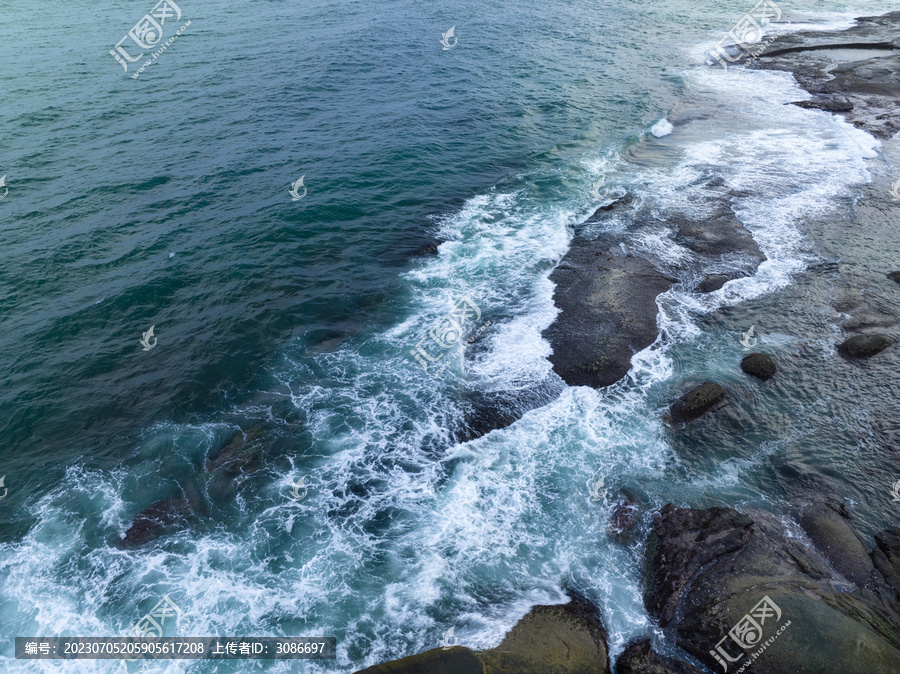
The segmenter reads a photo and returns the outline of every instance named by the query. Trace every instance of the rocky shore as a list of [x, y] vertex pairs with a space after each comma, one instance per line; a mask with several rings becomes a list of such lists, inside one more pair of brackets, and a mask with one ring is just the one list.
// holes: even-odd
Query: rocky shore
[[[366, 674], [397, 673], [434, 674], [442, 673], [685, 674], [752, 671], [757, 674], [844, 672], [900, 673], [900, 529], [884, 529], [867, 545], [844, 499], [821, 494], [816, 498], [795, 499], [774, 511], [720, 507], [693, 509], [670, 504], [648, 513], [629, 499], [614, 513], [611, 533], [621, 537], [640, 518], [644, 523], [643, 605], [661, 631], [628, 644], [613, 664], [598, 609], [576, 592], [568, 605], [533, 607], [494, 650], [475, 651], [459, 646], [440, 648], [361, 670]], [[751, 274], [766, 258], [731, 210], [730, 196], [710, 180], [710, 199], [705, 220], [674, 212], [665, 216], [673, 242], [690, 252], [682, 261], [664, 264], [625, 245], [625, 239], [602, 226], [627, 208], [637, 225], [658, 217], [629, 196], [605, 205], [576, 229], [571, 249], [552, 275], [559, 317], [544, 333], [551, 345], [553, 370], [570, 386], [608, 387], [628, 375], [633, 355], [660, 338], [656, 298], [674, 286], [698, 294], [716, 291], [730, 280]], [[889, 139], [900, 130], [900, 11], [862, 19], [852, 28], [837, 32], [807, 32], [782, 35], [744, 66], [789, 71], [813, 98], [793, 104], [841, 115], [878, 138]], [[835, 337], [834, 354], [850, 364], [874, 362], [897, 343], [895, 313], [872, 293], [859, 300], [848, 288], [842, 307], [844, 335]], [[688, 429], [719, 413], [738, 393], [715, 381], [706, 381], [674, 395], [667, 415], [670, 425]], [[733, 366], [745, 373], [748, 384], [765, 391], [770, 379], [789, 376], [769, 354], [753, 351]], [[880, 207], [892, 207], [887, 192]], [[900, 284], [900, 271], [887, 276]]]

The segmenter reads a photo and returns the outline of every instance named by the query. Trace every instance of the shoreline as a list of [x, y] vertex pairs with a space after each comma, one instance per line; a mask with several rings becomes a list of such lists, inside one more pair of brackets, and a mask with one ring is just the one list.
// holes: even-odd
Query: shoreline
[[[841, 671], [900, 672], [900, 530], [875, 531], [874, 546], [861, 536], [859, 524], [840, 498], [823, 490], [817, 498], [787, 498], [776, 515], [751, 508], [679, 508], [670, 504], [650, 514], [653, 528], [644, 545], [644, 604], [663, 633], [629, 642], [616, 661], [617, 673], [692, 674], [704, 671], [751, 671], [760, 673]], [[730, 193], [711, 200], [714, 217], [702, 221], [675, 213], [675, 240], [696, 255], [690, 262], [699, 265], [675, 277], [637, 254], [620, 252], [621, 238], [583, 231], [632, 204], [627, 197], [601, 207], [576, 232], [571, 247], [553, 273], [555, 303], [562, 311], [544, 334], [553, 347], [552, 367], [571, 386], [607, 387], [627, 376], [633, 356], [660, 337], [656, 297], [678, 282], [696, 294], [719, 291], [728, 281], [752, 275], [766, 258], [729, 206]], [[900, 40], [889, 33], [900, 25], [900, 10], [877, 17], [861, 17], [853, 28], [831, 32], [806, 31], [778, 36], [751, 60], [750, 69], [789, 71], [812, 98], [792, 104], [842, 116], [884, 142], [883, 153], [897, 154], [898, 108], [900, 77]], [[605, 631], [598, 637], [593, 620], [603, 628], [599, 610], [573, 591], [571, 604], [533, 607], [496, 648], [477, 652], [459, 646], [440, 648], [361, 670], [367, 674], [394, 672], [611, 672]], [[877, 362], [881, 350], [855, 352], [848, 345], [855, 336], [881, 336], [892, 350], [898, 337], [889, 270], [864, 268], [865, 254], [855, 254], [848, 273], [838, 270], [833, 284], [852, 295], [856, 278], [873, 289], [862, 300], [841, 303], [843, 338], [834, 341], [836, 363]], [[689, 441], [694, 423], [726, 404], [732, 392], [708, 381], [672, 401], [669, 423], [682, 442]], [[877, 218], [880, 231], [900, 231], [900, 210], [889, 194], [890, 179], [874, 177], [852, 221], [864, 227]], [[614, 513], [610, 531], [618, 537], [632, 535], [641, 506], [624, 501]], [[881, 50], [894, 43], [896, 52], [859, 61], [840, 61], [828, 52], [839, 49]], [[775, 371], [743, 369], [758, 388], [780, 371], [774, 362]], [[574, 640], [582, 646], [574, 652], [557, 646]], [[535, 651], [519, 634], [544, 645]], [[859, 238], [858, 229], [841, 235]], [[859, 366], [859, 377], [871, 374]], [[550, 611], [554, 621], [541, 620]]]

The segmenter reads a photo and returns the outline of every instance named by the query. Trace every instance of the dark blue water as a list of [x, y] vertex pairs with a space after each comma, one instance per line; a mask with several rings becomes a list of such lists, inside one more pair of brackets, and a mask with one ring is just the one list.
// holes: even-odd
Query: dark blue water
[[[108, 53], [152, 5], [129, 2], [14, 6], [0, 28], [0, 62], [4, 63], [0, 164], [9, 192], [0, 202], [0, 391], [1, 467], [9, 494], [0, 503], [0, 634], [122, 635], [167, 593], [191, 618], [191, 634], [335, 635], [338, 662], [308, 665], [307, 671], [345, 671], [431, 647], [451, 624], [466, 646], [491, 646], [533, 603], [563, 601], [562, 585], [580, 585], [602, 606], [614, 649], [649, 627], [640, 602], [636, 554], [604, 540], [608, 506], [587, 499], [587, 485], [603, 474], [609, 487], [641, 484], [650, 503], [731, 489], [738, 467], [707, 466], [702, 480], [677, 462], [657, 409], [697, 345], [720, 344], [722, 366], [739, 348], [726, 326], [712, 327], [697, 317], [787, 288], [815, 255], [796, 224], [821, 208], [839, 209], [868, 178], [876, 143], [821, 114], [782, 106], [799, 96], [784, 76], [757, 72], [738, 79], [702, 66], [702, 54], [750, 8], [742, 3], [652, 3], [309, 2], [179, 3], [187, 29], [134, 80]], [[663, 321], [674, 339], [639, 356], [635, 378], [605, 393], [573, 388], [509, 428], [462, 445], [453, 436], [473, 396], [515, 397], [554, 382], [541, 332], [555, 316], [549, 273], [567, 249], [572, 226], [598, 206], [590, 188], [601, 178], [668, 208], [690, 203], [694, 179], [712, 169], [751, 191], [774, 175], [788, 176], [778, 209], [747, 202], [745, 221], [772, 263], [700, 305], [676, 294]], [[478, 304], [484, 330], [462, 366], [454, 364], [437, 377], [424, 373], [409, 352], [461, 296]], [[136, 514], [155, 503], [180, 496], [192, 505], [189, 519], [141, 547], [122, 548], [121, 540]], [[648, 130], [685, 96], [721, 112], [706, 122], [657, 139]], [[207, 460], [239, 432], [247, 433], [245, 462], [225, 479]], [[808, 3], [793, 10], [838, 26], [859, 12], [844, 3]], [[12, 659], [11, 638], [0, 652], [11, 670], [44, 671]], [[235, 665], [194, 662], [189, 671], [242, 671]], [[643, 238], [633, 245], [665, 256], [664, 244]], [[293, 202], [288, 188], [302, 175], [308, 192]], [[453, 25], [459, 42], [445, 51], [438, 40]], [[152, 325], [158, 342], [146, 352], [138, 341]], [[288, 496], [302, 476], [309, 494], [298, 502]], [[753, 479], [752, 498], [765, 499], [765, 478]]]

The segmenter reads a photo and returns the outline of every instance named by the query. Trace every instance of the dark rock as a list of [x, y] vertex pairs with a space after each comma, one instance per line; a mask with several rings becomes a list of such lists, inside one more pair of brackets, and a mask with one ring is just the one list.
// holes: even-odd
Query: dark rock
[[454, 443], [468, 442], [492, 431], [507, 427], [516, 421], [528, 411], [545, 405], [558, 397], [564, 388], [557, 378], [547, 378], [537, 385], [526, 390], [490, 392], [473, 391], [467, 394], [464, 409], [464, 420], [461, 427], [451, 429], [450, 435]]
[[634, 529], [640, 520], [641, 509], [639, 504], [633, 499], [626, 497], [622, 502], [617, 505], [610, 517], [609, 530], [611, 534], [614, 538], [626, 538]]
[[617, 209], [626, 207], [634, 202], [634, 198], [631, 194], [627, 194], [616, 198], [610, 203], [596, 209], [594, 213], [586, 222], [587, 223], [600, 220], [605, 214]]
[[[802, 107], [814, 107], [842, 114], [853, 124], [882, 139], [891, 138], [900, 128], [898, 96], [900, 92], [900, 42], [897, 38], [897, 30], [900, 25], [900, 12], [892, 12], [882, 16], [858, 18], [855, 26], [836, 32], [807, 31], [778, 36], [752, 64], [753, 68], [791, 71], [801, 87], [815, 96], [814, 100], [798, 102]], [[829, 54], [827, 50], [853, 50], [859, 55], [857, 60], [838, 59]], [[893, 54], [877, 54], [888, 50]]]
[[725, 205], [718, 205], [712, 215], [699, 220], [685, 215], [671, 215], [668, 219], [676, 228], [674, 239], [678, 244], [704, 257], [718, 259], [725, 255], [736, 253], [741, 253], [755, 261], [757, 265], [767, 259], [761, 251], [751, 235], [737, 218], [731, 209]]
[[674, 281], [656, 270], [651, 264], [642, 258], [626, 256], [615, 250], [607, 250], [611, 243], [607, 240], [588, 241], [576, 238], [572, 247], [550, 278], [556, 285], [554, 300], [561, 312], [554, 323], [543, 333], [554, 349], [550, 359], [555, 371], [571, 386], [607, 386], [621, 379], [630, 369], [631, 357], [654, 342], [658, 334], [656, 297], [670, 288]]
[[162, 500], [146, 508], [137, 515], [126, 533], [122, 543], [126, 547], [135, 547], [144, 544], [161, 536], [166, 530], [174, 525], [186, 523], [192, 512], [187, 499], [183, 495]]
[[817, 549], [821, 552], [836, 571], [849, 581], [863, 587], [872, 587], [874, 567], [868, 551], [851, 527], [849, 521], [849, 515], [842, 503], [835, 502], [816, 502], [802, 506], [800, 512], [799, 523]]
[[670, 416], [673, 423], [683, 423], [698, 418], [707, 412], [720, 407], [727, 398], [727, 392], [721, 385], [711, 382], [706, 382], [689, 391], [670, 406]]
[[722, 288], [727, 281], [731, 280], [728, 276], [717, 274], [713, 274], [704, 278], [697, 286], [697, 292], [702, 293], [706, 293], [713, 292]]
[[852, 111], [854, 107], [853, 103], [845, 99], [825, 98], [818, 98], [816, 99], [791, 102], [790, 104], [806, 109], [819, 109], [828, 112], [847, 112]]
[[569, 604], [542, 606], [534, 606], [513, 628], [496, 648], [478, 652], [461, 647], [435, 649], [416, 655], [370, 667], [356, 674], [598, 674], [610, 674], [606, 635], [595, 607], [584, 598], [575, 595]]
[[644, 638], [629, 644], [617, 660], [616, 667], [617, 674], [702, 674], [701, 670], [687, 663], [662, 657], [652, 650], [649, 639]]
[[848, 339], [838, 347], [839, 352], [846, 357], [859, 358], [867, 358], [877, 354], [889, 346], [893, 344], [893, 340], [881, 335], [858, 335]]
[[519, 621], [496, 648], [476, 654], [484, 664], [485, 673], [494, 674], [606, 674], [610, 671], [606, 635], [595, 607], [585, 599], [575, 596], [569, 604], [533, 607], [529, 613]]
[[740, 366], [743, 371], [748, 374], [763, 380], [768, 380], [776, 373], [777, 369], [773, 361], [768, 355], [760, 353], [751, 353], [744, 357], [741, 362]]
[[888, 274], [887, 273], [888, 278], [892, 280], [897, 283], [900, 283], [900, 271], [895, 271]]
[[[866, 568], [859, 554], [858, 539], [848, 539], [846, 519], [835, 511], [836, 519], [819, 506], [805, 509], [807, 525], [828, 553], [813, 548], [808, 541], [787, 531], [785, 525], [771, 513], [753, 511], [745, 514], [723, 507], [704, 510], [681, 509], [667, 504], [659, 514], [647, 543], [644, 598], [649, 613], [678, 645], [716, 672], [722, 665], [714, 656], [720, 643], [737, 668], [752, 661], [755, 674], [781, 674], [785, 672], [900, 672], [900, 617], [873, 584], [848, 586], [848, 579], [830, 565], [837, 564], [858, 581], [874, 575], [874, 565]], [[741, 647], [728, 632], [752, 612], [763, 630], [760, 639], [755, 632], [747, 633], [749, 647]], [[767, 646], [757, 659], [750, 655], [765, 642]], [[770, 611], [765, 614], [758, 610], [764, 598]], [[837, 550], [842, 543], [850, 547], [846, 550]]]
[[895, 609], [900, 611], [900, 585], [900, 529], [887, 529], [875, 535], [877, 546], [871, 553], [873, 564], [884, 579], [887, 590], [893, 592], [895, 597]]
[[442, 648], [434, 649], [418, 654], [359, 670], [356, 674], [484, 674], [482, 663], [470, 649], [458, 646], [446, 649]]

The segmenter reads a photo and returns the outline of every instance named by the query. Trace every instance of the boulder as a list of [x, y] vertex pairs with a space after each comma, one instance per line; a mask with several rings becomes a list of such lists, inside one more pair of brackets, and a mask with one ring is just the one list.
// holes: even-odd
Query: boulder
[[897, 283], [900, 283], [900, 271], [896, 271], [892, 272], [887, 275], [890, 280], [892, 280]]
[[458, 646], [447, 648], [439, 648], [359, 670], [356, 674], [484, 674], [482, 663], [470, 649]]
[[689, 391], [678, 399], [670, 408], [670, 417], [673, 423], [680, 424], [696, 419], [709, 411], [720, 407], [725, 401], [727, 397], [727, 392], [721, 385], [711, 382], [705, 382]]
[[652, 650], [649, 639], [644, 638], [629, 644], [617, 660], [616, 667], [617, 674], [703, 674], [700, 670], [690, 664], [662, 657]]
[[900, 671], [900, 616], [874, 581], [874, 564], [864, 564], [857, 539], [845, 517], [825, 504], [802, 509], [800, 516], [818, 543], [797, 534], [771, 513], [756, 511], [741, 513], [728, 508], [694, 510], [667, 505], [660, 511], [647, 542], [644, 597], [647, 610], [673, 641], [714, 671], [752, 663], [753, 674], [844, 672], [890, 673]]
[[461, 647], [435, 649], [361, 670], [358, 674], [610, 674], [606, 634], [595, 606], [582, 597], [573, 596], [569, 604], [534, 606], [513, 628], [496, 648], [478, 652]]
[[889, 346], [893, 344], [893, 340], [882, 335], [872, 334], [867, 334], [863, 335], [859, 335], [849, 338], [838, 347], [839, 352], [846, 357], [857, 358], [867, 358], [877, 354]]
[[561, 605], [535, 606], [516, 625], [496, 648], [476, 654], [484, 664], [484, 674], [606, 674], [610, 672], [606, 635], [595, 607], [585, 599], [574, 595], [570, 603]]
[[717, 274], [712, 274], [705, 277], [697, 286], [697, 292], [702, 293], [708, 293], [713, 292], [722, 288], [726, 282], [730, 280], [728, 276]]
[[748, 374], [756, 377], [765, 381], [771, 378], [776, 373], [777, 368], [773, 361], [768, 355], [760, 353], [751, 353], [744, 357], [741, 362], [740, 366], [743, 371]]

